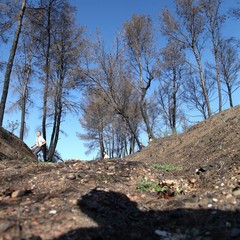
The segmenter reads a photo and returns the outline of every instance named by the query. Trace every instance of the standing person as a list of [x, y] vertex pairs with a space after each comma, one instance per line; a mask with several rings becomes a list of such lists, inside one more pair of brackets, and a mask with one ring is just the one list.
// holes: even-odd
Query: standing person
[[109, 158], [108, 154], [104, 151], [103, 153], [103, 157], [104, 159], [108, 159]]
[[38, 156], [37, 154], [42, 150], [42, 146], [46, 144], [46, 143], [45, 139], [41, 136], [41, 132], [39, 131], [38, 130], [35, 144], [31, 147], [32, 149], [32, 151], [37, 158]]

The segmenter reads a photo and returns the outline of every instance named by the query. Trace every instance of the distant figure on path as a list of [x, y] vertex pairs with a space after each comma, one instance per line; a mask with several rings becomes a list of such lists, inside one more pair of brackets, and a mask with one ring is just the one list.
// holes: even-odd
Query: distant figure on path
[[103, 153], [103, 157], [104, 159], [108, 159], [109, 158], [108, 154], [104, 151]]
[[42, 146], [46, 144], [46, 143], [45, 139], [41, 136], [41, 132], [39, 131], [38, 130], [35, 144], [31, 147], [32, 151], [36, 157], [38, 157], [38, 153], [42, 150]]

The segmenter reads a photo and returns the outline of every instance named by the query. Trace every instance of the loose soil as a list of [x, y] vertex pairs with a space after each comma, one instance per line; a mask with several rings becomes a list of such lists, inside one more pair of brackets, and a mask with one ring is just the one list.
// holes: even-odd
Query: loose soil
[[[30, 158], [12, 159], [1, 159], [0, 164], [0, 240], [20, 239], [43, 240], [83, 239], [84, 240], [127, 239], [131, 240], [136, 239], [152, 240], [157, 239], [170, 239], [174, 240], [187, 239], [209, 240], [214, 239], [240, 239], [240, 107], [238, 106], [213, 116], [209, 119], [194, 126], [185, 133], [171, 136], [153, 141], [141, 151], [122, 159], [109, 159], [90, 161], [71, 160], [60, 163], [46, 163], [34, 161]], [[14, 151], [22, 151], [23, 145], [17, 144]], [[4, 157], [8, 154], [3, 152]]]

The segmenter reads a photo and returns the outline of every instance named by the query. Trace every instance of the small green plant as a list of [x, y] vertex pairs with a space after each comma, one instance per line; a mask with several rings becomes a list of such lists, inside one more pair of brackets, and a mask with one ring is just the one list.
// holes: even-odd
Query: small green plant
[[168, 199], [175, 196], [179, 194], [184, 194], [183, 190], [181, 190], [177, 188], [172, 184], [170, 184], [170, 185], [165, 182], [158, 182], [158, 183], [147, 180], [143, 177], [141, 180], [141, 185], [136, 187], [136, 189], [139, 189], [143, 191], [153, 191], [157, 193], [160, 198], [163, 198]]
[[141, 185], [136, 187], [138, 188], [136, 189], [139, 189], [145, 191], [150, 191], [152, 188], [152, 182], [147, 180], [143, 177], [141, 180]]
[[4, 161], [9, 160], [8, 158], [4, 153], [0, 152], [0, 161]]
[[175, 166], [166, 164], [162, 165], [156, 163], [156, 164], [151, 165], [156, 169], [160, 170], [169, 171], [178, 170], [182, 168], [179, 166]]
[[5, 161], [10, 160], [8, 158], [3, 156], [4, 157], [0, 156], [0, 161]]
[[165, 188], [166, 187], [161, 187], [158, 183], [154, 183], [151, 181], [147, 180], [143, 177], [141, 180], [141, 185], [136, 187], [136, 189], [139, 189], [143, 191], [150, 191], [154, 190], [155, 192], [159, 192], [164, 190]]

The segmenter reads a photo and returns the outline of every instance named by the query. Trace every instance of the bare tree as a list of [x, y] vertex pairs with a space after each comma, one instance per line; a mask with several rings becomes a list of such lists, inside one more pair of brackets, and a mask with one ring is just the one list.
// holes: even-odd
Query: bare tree
[[[189, 67], [184, 83], [184, 91], [183, 98], [184, 100], [187, 104], [189, 109], [191, 110], [195, 110], [199, 111], [202, 115], [204, 119], [207, 119], [208, 117], [207, 107], [206, 104], [203, 91], [201, 86], [201, 82], [199, 80], [199, 75], [196, 69]], [[205, 73], [207, 95], [211, 96], [213, 92], [214, 84], [215, 80], [211, 78], [206, 78], [207, 73], [206, 75]]]
[[[61, 11], [62, 7], [66, 2], [66, 0], [40, 0], [31, 5], [33, 6], [27, 8], [27, 14], [28, 18], [35, 29], [34, 37], [35, 41], [39, 44], [40, 47], [38, 53], [37, 51], [37, 56], [39, 60], [38, 65], [38, 69], [43, 71], [43, 74], [38, 78], [42, 81], [43, 87], [42, 124], [42, 134], [45, 139], [47, 138], [47, 134], [46, 130], [47, 126], [48, 103], [50, 84], [50, 74], [52, 67], [51, 59], [52, 57], [51, 51], [52, 53], [53, 38], [54, 38], [53, 34], [57, 25], [53, 23], [55, 19], [58, 19], [59, 11]], [[46, 161], [46, 148], [43, 151], [43, 157]]]
[[240, 8], [231, 8], [228, 12], [230, 17], [231, 17], [238, 20], [240, 19]]
[[140, 15], [142, 16], [133, 15], [131, 21], [125, 23], [124, 26], [126, 43], [127, 43], [130, 62], [135, 72], [135, 77], [137, 81], [137, 88], [140, 94], [140, 106], [141, 112], [147, 131], [149, 138], [153, 139], [154, 137], [148, 116], [147, 103], [146, 95], [151, 86], [154, 76], [155, 52], [154, 43], [154, 30], [152, 25], [152, 21], [150, 16]]
[[232, 94], [240, 87], [240, 83], [238, 75], [240, 71], [240, 67], [239, 56], [238, 52], [239, 46], [236, 41], [232, 39], [228, 39], [226, 40], [222, 40], [220, 46], [220, 51], [219, 58], [221, 69], [222, 83], [226, 86], [226, 90], [229, 102], [230, 107], [234, 107], [233, 102]]
[[[90, 149], [86, 152], [89, 153], [94, 150], [100, 149], [100, 158], [103, 158], [103, 152], [107, 151], [110, 157], [121, 157], [127, 154], [134, 152], [134, 139], [128, 125], [130, 120], [127, 122], [123, 116], [117, 112], [116, 113], [116, 109], [112, 106], [108, 96], [106, 96], [106, 91], [100, 88], [96, 89], [93, 86], [87, 90], [88, 93], [83, 101], [82, 105], [83, 115], [80, 121], [81, 125], [85, 130], [85, 134], [78, 134], [79, 137], [87, 143], [84, 145]], [[127, 114], [129, 108], [129, 119], [133, 118], [130, 115], [136, 114], [136, 111], [132, 109], [133, 105], [128, 102], [130, 96], [128, 95], [130, 92], [126, 90], [126, 84], [125, 86], [125, 96], [122, 95], [123, 100], [125, 103], [126, 112], [124, 116]], [[136, 129], [138, 126], [136, 123]]]
[[172, 16], [168, 10], [163, 10], [161, 21], [161, 31], [163, 35], [173, 39], [183, 45], [187, 48], [191, 50], [196, 61], [199, 77], [201, 90], [203, 94], [204, 100], [204, 104], [207, 109], [208, 118], [212, 115], [206, 82], [204, 75], [202, 63], [202, 55], [203, 45], [206, 41], [204, 29], [206, 24], [202, 12], [202, 7], [193, 0], [176, 0], [176, 10], [178, 18], [177, 19]]
[[132, 149], [131, 145], [133, 143], [128, 140], [132, 139], [128, 137], [132, 135], [131, 134], [126, 124], [123, 120], [121, 116], [115, 114], [111, 116], [112, 121], [110, 125], [109, 125], [106, 130], [107, 139], [106, 146], [108, 146], [108, 152], [110, 157], [120, 157], [118, 158], [124, 157], [129, 154], [130, 151], [133, 150], [134, 153], [134, 146]]
[[[43, 96], [42, 119], [42, 134], [45, 140], [47, 138], [46, 127], [47, 117], [48, 103], [50, 74], [51, 66], [51, 50], [53, 39], [53, 19], [57, 18], [58, 8], [60, 8], [60, 0], [48, 0], [44, 1], [40, 0], [37, 6], [31, 8], [28, 12], [28, 16], [32, 24], [36, 31], [34, 36], [39, 43], [41, 47], [38, 55], [39, 59], [39, 69], [42, 69], [44, 73], [43, 84]], [[46, 161], [46, 147], [43, 150], [43, 157]], [[40, 60], [44, 60], [44, 65], [41, 67], [42, 61]]]
[[30, 98], [30, 85], [29, 87], [30, 78], [32, 71], [32, 66], [30, 62], [28, 62], [32, 60], [28, 59], [23, 65], [17, 61], [16, 60], [16, 65], [14, 69], [18, 77], [18, 79], [15, 83], [13, 88], [14, 88], [15, 97], [17, 96], [16, 102], [12, 103], [8, 109], [9, 111], [16, 108], [20, 109], [21, 114], [20, 127], [20, 131], [19, 138], [23, 140], [27, 128], [26, 121], [26, 117], [28, 113], [28, 110], [30, 106], [33, 102]]
[[2, 92], [0, 107], [0, 126], [2, 126], [3, 122], [4, 115], [6, 103], [7, 98], [8, 94], [10, 79], [11, 74], [14, 60], [16, 51], [17, 49], [20, 32], [21, 32], [23, 19], [26, 7], [26, 0], [22, 0], [22, 5], [19, 14], [18, 21], [18, 25], [16, 30], [15, 33], [11, 49], [10, 55], [8, 61], [7, 67], [4, 79], [3, 91]]
[[[44, 20], [43, 29], [44, 34], [43, 35], [46, 40], [44, 41], [43, 42], [43, 51], [45, 59], [45, 64], [44, 68], [45, 76], [44, 84], [43, 103], [43, 107], [42, 126], [42, 133], [45, 140], [47, 136], [46, 129], [47, 109], [48, 109], [47, 105], [49, 86], [50, 65], [50, 60], [51, 62], [50, 55], [50, 51], [52, 43], [52, 22], [54, 7], [55, 0], [49, 0], [45, 8], [45, 16]], [[46, 162], [46, 148], [45, 146], [43, 153], [43, 157]]]
[[[114, 113], [120, 116], [124, 122], [128, 129], [131, 134], [133, 143], [136, 142], [140, 150], [142, 146], [138, 134], [138, 126], [141, 120], [139, 118], [139, 109], [136, 105], [136, 103], [139, 107], [138, 101], [139, 101], [138, 95], [136, 93], [136, 87], [133, 82], [132, 77], [131, 69], [128, 64], [128, 63], [124, 57], [124, 52], [122, 48], [121, 42], [119, 38], [116, 39], [116, 44], [115, 51], [109, 52], [106, 50], [100, 36], [98, 36], [95, 42], [92, 47], [93, 51], [92, 55], [94, 60], [94, 64], [95, 68], [90, 71], [86, 74], [88, 78], [89, 83], [89, 87], [102, 90], [102, 97], [104, 101], [114, 109]], [[134, 112], [131, 107], [134, 106]]]
[[16, 62], [14, 69], [18, 77], [18, 81], [14, 85], [14, 92], [17, 97], [16, 101], [12, 106], [20, 109], [21, 115], [20, 128], [20, 132], [19, 137], [23, 140], [25, 134], [26, 126], [26, 116], [28, 112], [30, 106], [33, 105], [33, 101], [31, 100], [30, 96], [32, 89], [30, 85], [30, 80], [33, 75], [34, 71], [34, 63], [35, 65], [34, 58], [38, 50], [38, 46], [35, 38], [34, 37], [35, 28], [31, 24], [26, 17], [26, 19], [23, 24], [23, 29], [17, 53]]
[[12, 27], [16, 21], [17, 16], [19, 11], [19, 4], [16, 4], [16, 1], [8, 0], [2, 0], [0, 4], [0, 40], [4, 43], [6, 43], [8, 40], [9, 31]]
[[74, 19], [75, 8], [71, 7], [68, 3], [64, 3], [60, 9], [58, 18], [54, 20], [56, 25], [55, 32], [53, 33], [54, 37], [54, 41], [52, 47], [52, 60], [53, 64], [51, 74], [51, 85], [49, 89], [51, 93], [52, 108], [52, 112], [50, 112], [52, 121], [52, 129], [50, 141], [49, 146], [48, 159], [51, 161], [53, 158], [57, 145], [61, 128], [61, 123], [66, 113], [66, 110], [70, 110], [71, 106], [67, 105], [66, 99], [69, 97], [71, 90], [75, 87], [70, 79], [72, 78], [71, 75], [74, 74], [72, 70], [78, 63], [78, 59], [81, 54], [81, 51], [83, 43], [83, 37], [84, 29], [76, 26]]
[[157, 97], [160, 109], [161, 109], [162, 116], [166, 123], [170, 128], [173, 134], [177, 132], [177, 123], [180, 119], [180, 114], [181, 92], [180, 92], [182, 85], [183, 78], [186, 71], [186, 63], [185, 56], [182, 46], [175, 42], [170, 41], [167, 45], [161, 52], [162, 57], [161, 72], [160, 81], [160, 85], [158, 89]]
[[87, 98], [83, 99], [81, 106], [83, 115], [80, 121], [81, 126], [85, 129], [86, 133], [82, 134], [78, 134], [79, 138], [85, 141], [85, 145], [87, 146], [88, 150], [86, 153], [88, 154], [94, 150], [100, 149], [100, 158], [103, 158], [103, 152], [106, 151], [106, 147], [104, 144], [104, 129], [109, 123], [109, 119], [112, 114], [111, 106], [107, 106], [106, 102], [104, 102], [100, 92], [102, 90], [92, 90], [88, 89], [88, 94], [86, 94]]
[[213, 54], [215, 62], [215, 67], [217, 84], [218, 96], [218, 108], [220, 113], [222, 110], [222, 96], [221, 83], [220, 74], [219, 53], [219, 43], [221, 36], [220, 37], [221, 26], [224, 19], [224, 17], [219, 14], [219, 10], [222, 2], [222, 0], [202, 0], [201, 4], [202, 4], [208, 25], [208, 29], [210, 33], [213, 47]]

